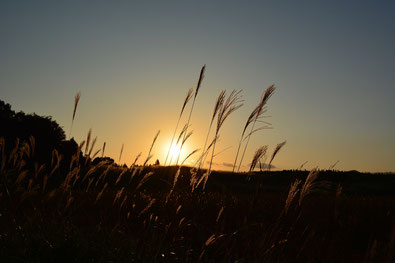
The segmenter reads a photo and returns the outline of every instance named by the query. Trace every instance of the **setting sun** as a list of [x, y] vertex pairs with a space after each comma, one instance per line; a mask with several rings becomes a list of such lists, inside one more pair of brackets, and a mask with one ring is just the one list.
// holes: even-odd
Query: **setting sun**
[[174, 163], [176, 161], [180, 153], [180, 145], [172, 145], [170, 149], [169, 156], [170, 164], [173, 160]]
[[173, 165], [182, 163], [182, 161], [186, 158], [188, 151], [189, 148], [187, 144], [184, 144], [181, 151], [181, 146], [182, 145], [173, 143], [169, 151], [170, 142], [170, 140], [168, 143], [164, 144], [163, 150], [162, 150], [164, 158], [163, 160], [166, 160], [166, 156], [168, 155], [166, 164]]

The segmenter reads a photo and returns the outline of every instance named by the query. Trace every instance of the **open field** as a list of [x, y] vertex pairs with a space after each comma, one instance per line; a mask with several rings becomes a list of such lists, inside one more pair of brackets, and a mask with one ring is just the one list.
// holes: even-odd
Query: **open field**
[[[0, 194], [0, 256], [3, 262], [198, 262], [206, 262], [390, 262], [394, 261], [395, 239], [395, 174], [364, 174], [356, 172], [322, 171], [292, 171], [249, 173], [213, 172], [208, 180], [204, 192], [201, 185], [192, 191], [190, 183], [191, 176], [189, 167], [136, 166], [128, 168], [100, 163], [94, 165], [82, 158], [68, 168], [56, 167], [56, 161], [41, 169], [37, 166], [23, 165], [26, 153], [2, 158]], [[176, 171], [180, 174], [175, 182]]]

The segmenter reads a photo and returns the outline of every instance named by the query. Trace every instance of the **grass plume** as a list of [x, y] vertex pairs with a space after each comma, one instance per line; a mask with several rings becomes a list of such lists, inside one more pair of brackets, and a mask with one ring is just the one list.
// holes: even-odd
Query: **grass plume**
[[241, 90], [237, 91], [233, 90], [228, 97], [221, 106], [219, 110], [218, 109], [217, 123], [215, 131], [215, 134], [213, 142], [211, 159], [210, 161], [209, 168], [205, 174], [204, 185], [203, 183], [203, 188], [205, 188], [206, 183], [211, 172], [214, 156], [216, 144], [218, 140], [219, 136], [219, 132], [225, 121], [230, 115], [231, 114], [238, 109], [243, 106], [241, 99]]
[[91, 137], [92, 129], [89, 129], [87, 136], [85, 147], [84, 155], [87, 156], [88, 151], [90, 143]]
[[160, 133], [160, 130], [158, 130], [154, 138], [150, 148], [146, 159], [143, 165], [144, 167], [147, 163], [152, 157], [151, 153], [154, 145]]
[[[197, 96], [201, 86], [202, 82], [203, 81], [206, 67], [206, 65], [204, 65], [201, 70], [200, 73], [199, 78], [195, 92], [191, 108], [189, 114], [186, 126], [187, 126], [187, 130], [188, 129], [190, 122], [196, 99]], [[177, 164], [181, 155], [182, 151], [182, 147], [181, 146], [177, 159], [176, 164]], [[185, 132], [184, 134], [184, 138], [186, 136], [187, 132]]]
[[75, 117], [78, 105], [80, 100], [81, 94], [81, 92], [77, 92], [75, 96], [74, 105], [74, 107], [73, 112], [71, 125], [70, 129], [69, 138], [71, 138], [71, 134], [72, 130]]
[[120, 152], [119, 159], [118, 163], [120, 164], [121, 159], [123, 152], [124, 148], [124, 144], [122, 144]]
[[[271, 85], [266, 89], [264, 93], [261, 97], [261, 99], [258, 105], [252, 112], [247, 120], [246, 124], [245, 124], [239, 144], [239, 148], [240, 148], [243, 137], [248, 126], [251, 126], [251, 131], [247, 138], [247, 140], [241, 157], [237, 171], [238, 173], [240, 170], [240, 168], [251, 137], [251, 136], [254, 132], [254, 128], [257, 122], [262, 118], [264, 113], [266, 112], [266, 108], [265, 107], [269, 99], [273, 94], [275, 90], [275, 86]], [[236, 163], [239, 151], [240, 150], [238, 149], [235, 160], [235, 162]], [[235, 167], [235, 163], [233, 170], [234, 172]]]
[[284, 142], [277, 144], [277, 145], [274, 150], [268, 165], [268, 170], [270, 170], [272, 161], [273, 161], [275, 157], [281, 149], [286, 143], [286, 141], [282, 141]]
[[185, 108], [188, 103], [192, 97], [193, 95], [193, 90], [191, 87], [187, 93], [186, 98], [185, 96], [184, 102], [181, 109], [180, 113], [178, 117], [177, 123], [174, 131], [172, 137], [167, 154], [165, 160], [164, 165], [166, 165], [169, 155], [171, 150], [178, 126]]
[[259, 147], [256, 151], [252, 160], [249, 172], [253, 171], [258, 163], [266, 153], [268, 148], [268, 146], [266, 145]]
[[302, 201], [306, 195], [307, 196], [311, 191], [313, 186], [314, 181], [317, 179], [319, 173], [318, 169], [314, 169], [310, 171], [304, 183], [300, 192], [299, 201], [299, 205], [301, 205]]
[[200, 169], [205, 160], [205, 156], [206, 148], [210, 132], [215, 119], [224, 102], [226, 93], [223, 89], [223, 91], [221, 91], [218, 97], [217, 97], [213, 112], [208, 130], [203, 148], [202, 153], [202, 157], [201, 155], [200, 160], [198, 166], [198, 170]]
[[103, 159], [104, 155], [106, 146], [106, 142], [104, 142], [103, 145], [102, 152], [102, 156], [101, 156]]

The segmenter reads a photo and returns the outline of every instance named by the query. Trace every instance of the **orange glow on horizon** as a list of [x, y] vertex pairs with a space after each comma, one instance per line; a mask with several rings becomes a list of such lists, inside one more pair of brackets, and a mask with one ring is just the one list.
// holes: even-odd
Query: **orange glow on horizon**
[[[186, 142], [183, 146], [181, 150], [181, 144], [175, 144], [175, 142], [172, 144], [169, 152], [169, 148], [171, 140], [169, 139], [167, 144], [166, 142], [162, 148], [162, 154], [164, 162], [166, 159], [167, 154], [168, 156], [166, 164], [168, 165], [172, 165], [181, 164], [187, 156], [189, 152], [189, 148]], [[188, 163], [188, 160], [185, 162]]]

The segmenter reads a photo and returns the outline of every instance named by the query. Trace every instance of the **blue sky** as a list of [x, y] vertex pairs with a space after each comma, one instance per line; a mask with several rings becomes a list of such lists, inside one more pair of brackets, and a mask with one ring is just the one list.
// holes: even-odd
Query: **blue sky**
[[243, 124], [266, 87], [274, 83], [277, 89], [268, 106], [269, 119], [275, 128], [253, 135], [246, 158], [247, 164], [257, 147], [268, 144], [270, 152], [279, 141], [288, 140], [274, 164], [280, 169], [293, 169], [308, 161], [306, 168], [318, 167], [324, 169], [339, 160], [337, 169], [371, 171], [395, 171], [395, 165], [395, 73], [395, 3], [390, 1], [139, 1], [65, 1], [61, 3], [52, 1], [1, 1], [0, 7], [0, 97], [18, 110], [52, 116], [69, 134], [74, 95], [81, 90], [82, 96], [72, 134], [78, 141], [82, 141], [91, 127], [100, 144], [107, 141], [109, 155], [117, 159], [122, 143], [126, 144], [122, 162], [130, 163], [141, 150], [146, 155], [153, 136], [160, 129], [161, 133], [154, 151], [160, 160], [170, 139], [182, 101], [188, 89], [195, 86], [201, 66], [207, 64], [207, 71], [192, 119], [193, 134], [187, 149], [202, 148], [215, 98], [221, 90], [243, 89], [244, 107], [230, 116], [223, 129], [218, 149], [231, 148], [214, 158], [218, 169], [226, 169], [221, 163], [232, 163]]

